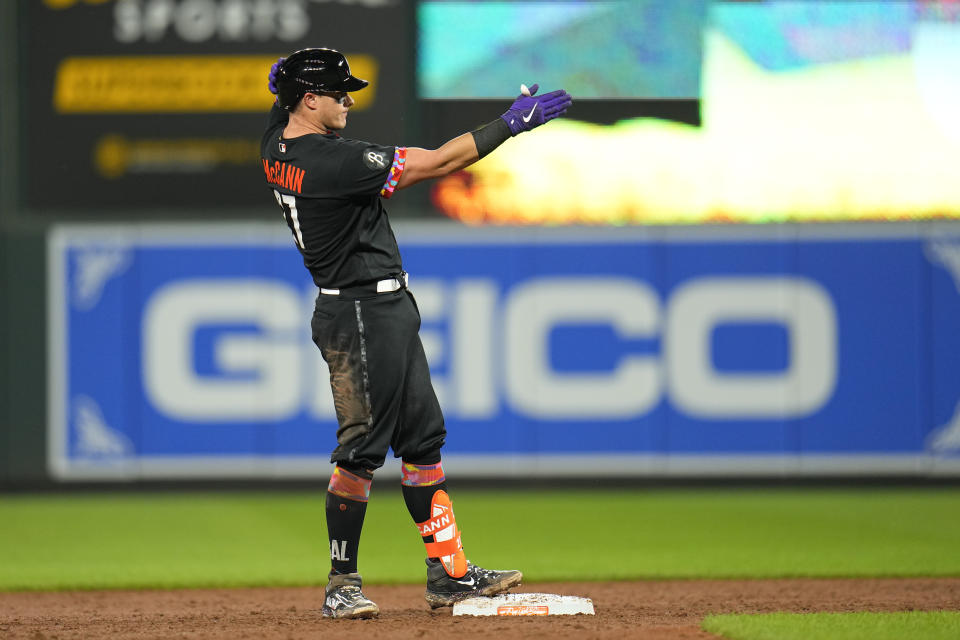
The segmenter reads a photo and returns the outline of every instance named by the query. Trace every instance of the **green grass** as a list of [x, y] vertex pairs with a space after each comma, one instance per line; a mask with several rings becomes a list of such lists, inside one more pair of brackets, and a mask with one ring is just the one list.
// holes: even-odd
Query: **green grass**
[[[825, 576], [958, 576], [960, 572], [956, 541], [960, 539], [960, 489], [786, 490], [725, 490], [469, 491], [453, 489], [453, 500], [468, 557], [484, 566], [522, 568], [528, 582], [555, 580]], [[323, 490], [316, 492], [193, 494], [84, 494], [0, 497], [0, 590], [48, 589], [324, 584], [328, 567]], [[360, 570], [369, 582], [419, 582], [424, 578], [423, 547], [407, 513], [396, 482], [384, 480], [375, 484], [360, 549]]]
[[798, 614], [780, 613], [756, 615], [722, 615], [706, 617], [702, 625], [705, 630], [733, 640], [953, 640], [960, 638], [960, 612], [948, 611], [929, 612], [863, 613], [832, 613]]

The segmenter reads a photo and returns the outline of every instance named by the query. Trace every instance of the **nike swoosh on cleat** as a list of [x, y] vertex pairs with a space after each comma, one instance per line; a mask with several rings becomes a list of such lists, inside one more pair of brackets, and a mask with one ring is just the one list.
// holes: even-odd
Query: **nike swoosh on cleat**
[[525, 123], [529, 123], [539, 103], [535, 103], [533, 107], [528, 114], [527, 114], [521, 117]]
[[459, 579], [456, 581], [460, 584], [467, 586], [473, 586], [477, 583], [475, 579], [472, 575], [469, 579], [470, 580], [463, 579]]

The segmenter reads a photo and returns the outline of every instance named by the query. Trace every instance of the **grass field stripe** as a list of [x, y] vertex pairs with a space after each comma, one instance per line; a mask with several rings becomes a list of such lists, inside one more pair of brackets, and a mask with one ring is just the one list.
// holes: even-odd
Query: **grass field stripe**
[[873, 640], [954, 640], [960, 637], [960, 611], [910, 611], [906, 612], [799, 613], [783, 613], [748, 615], [720, 615], [707, 617], [702, 624], [703, 629], [726, 638], [735, 638], [739, 640], [766, 640], [772, 638], [779, 640], [860, 640], [866, 638]]

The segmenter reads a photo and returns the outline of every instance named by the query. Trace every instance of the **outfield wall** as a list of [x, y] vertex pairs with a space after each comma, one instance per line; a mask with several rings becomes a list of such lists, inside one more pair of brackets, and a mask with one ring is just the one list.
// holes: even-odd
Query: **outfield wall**
[[[461, 476], [948, 475], [960, 477], [960, 228], [926, 224], [744, 228], [473, 229], [449, 225], [399, 225], [397, 233], [423, 319], [422, 336], [449, 428], [445, 455]], [[336, 424], [324, 365], [307, 332], [316, 292], [283, 225], [237, 225], [59, 226], [48, 235], [48, 459], [50, 475], [61, 480], [103, 480], [324, 477]]]

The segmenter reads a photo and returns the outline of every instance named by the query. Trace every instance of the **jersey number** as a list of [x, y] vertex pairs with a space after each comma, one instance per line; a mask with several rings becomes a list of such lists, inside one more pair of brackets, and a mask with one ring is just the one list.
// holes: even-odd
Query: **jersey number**
[[303, 239], [299, 221], [295, 197], [291, 195], [284, 195], [275, 189], [274, 192], [276, 199], [283, 211], [284, 219], [294, 235], [296, 244], [301, 250], [304, 249]]

